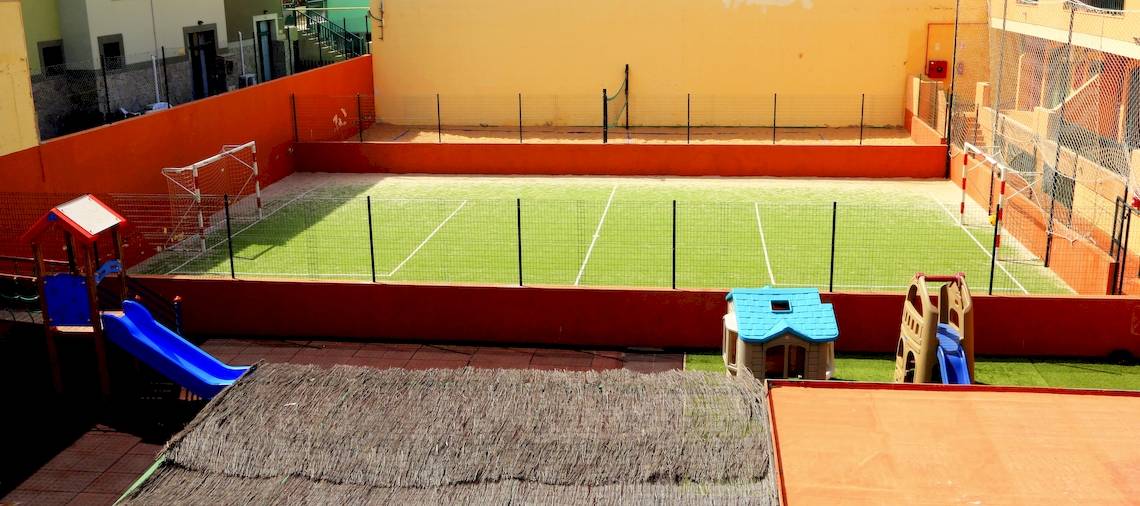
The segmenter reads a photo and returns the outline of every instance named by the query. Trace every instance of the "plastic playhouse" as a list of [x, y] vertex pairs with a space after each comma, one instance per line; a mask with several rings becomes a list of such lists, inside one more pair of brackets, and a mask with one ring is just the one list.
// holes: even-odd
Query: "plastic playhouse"
[[[56, 339], [69, 337], [94, 339], [101, 391], [105, 395], [110, 395], [110, 377], [108, 369], [106, 343], [107, 339], [152, 368], [202, 398], [211, 398], [243, 375], [250, 367], [231, 367], [217, 360], [156, 321], [147, 309], [137, 302], [126, 300], [127, 286], [122, 257], [121, 227], [127, 223], [125, 219], [94, 196], [85, 195], [51, 209], [25, 233], [24, 240], [31, 243], [36, 264], [53, 379], [57, 390], [63, 390]], [[47, 235], [54, 231], [63, 233], [69, 271], [55, 274], [45, 274], [43, 245]], [[101, 310], [99, 303], [99, 285], [113, 275], [117, 278], [114, 302], [121, 302], [122, 311]], [[98, 242], [109, 237], [113, 251], [106, 260], [102, 260]]]
[[777, 378], [828, 379], [834, 375], [834, 343], [838, 338], [838, 329], [832, 305], [821, 303], [819, 291], [813, 288], [779, 289], [766, 287], [757, 289], [734, 289], [727, 295], [728, 311], [724, 317], [723, 344], [723, 358], [727, 372], [731, 377], [746, 371], [760, 378]]
[[[949, 276], [929, 276], [918, 272], [911, 280], [904, 303], [900, 336], [897, 346], [894, 381], [901, 383], [926, 383], [939, 381], [946, 384], [970, 384], [974, 374], [973, 321], [973, 305], [964, 272]], [[937, 302], [930, 296], [927, 283], [940, 283]]]

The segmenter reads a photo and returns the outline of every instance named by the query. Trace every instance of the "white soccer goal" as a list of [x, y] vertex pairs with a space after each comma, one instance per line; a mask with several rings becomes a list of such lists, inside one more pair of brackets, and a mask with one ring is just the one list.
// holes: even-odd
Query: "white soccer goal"
[[228, 195], [230, 208], [254, 209], [259, 219], [262, 212], [262, 203], [255, 141], [239, 145], [225, 145], [218, 154], [184, 167], [162, 169], [162, 173], [167, 182], [170, 205], [171, 218], [166, 247], [173, 249], [193, 248], [195, 243], [204, 252], [207, 248], [207, 236], [218, 225], [224, 226], [225, 201]]

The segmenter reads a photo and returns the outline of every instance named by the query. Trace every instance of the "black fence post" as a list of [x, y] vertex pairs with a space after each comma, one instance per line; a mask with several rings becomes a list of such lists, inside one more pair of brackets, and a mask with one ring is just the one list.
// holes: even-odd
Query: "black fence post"
[[179, 335], [183, 335], [183, 325], [182, 302], [182, 298], [180, 295], [176, 295], [172, 301], [172, 307], [174, 315], [175, 332]]
[[519, 141], [521, 145], [524, 142], [523, 133], [523, 123], [522, 94], [518, 92], [518, 116], [519, 124], [518, 122], [519, 132]]
[[677, 275], [677, 201], [673, 199], [672, 204], [672, 288], [676, 289], [677, 285], [676, 281]]
[[169, 104], [171, 104], [171, 101], [169, 89], [169, 83], [165, 49], [164, 45], [161, 49], [162, 60], [163, 70], [163, 79], [165, 95], [165, 101]]
[[832, 216], [831, 239], [830, 264], [829, 279], [829, 292], [834, 292], [835, 251], [836, 246], [837, 218], [837, 202], [833, 201]]
[[364, 142], [364, 128], [362, 106], [361, 95], [357, 93], [356, 97], [356, 101], [358, 121], [358, 134], [359, 142]]
[[686, 121], [686, 142], [688, 145], [691, 141], [691, 93], [688, 93], [687, 96]]
[[625, 64], [624, 71], [625, 77], [624, 95], [625, 103], [625, 128], [627, 132], [627, 136], [630, 128], [630, 109], [631, 109], [629, 100], [630, 92], [630, 79], [629, 64]]
[[521, 198], [516, 198], [516, 230], [517, 244], [518, 266], [518, 277], [519, 287], [524, 286], [523, 277], [523, 253], [521, 227]]
[[1116, 295], [1124, 295], [1123, 287], [1125, 283], [1127, 260], [1127, 256], [1130, 232], [1131, 210], [1126, 206], [1124, 212], [1125, 222], [1123, 226], [1123, 240], [1121, 241], [1120, 262], [1118, 280], [1118, 287], [1116, 291]]
[[437, 92], [436, 97], [437, 115], [437, 133], [438, 143], [442, 143], [442, 130], [441, 115], [440, 96]]
[[860, 125], [860, 133], [859, 144], [862, 145], [864, 144], [864, 137], [865, 115], [865, 98], [866, 96], [864, 92], [861, 96], [861, 102]]
[[602, 136], [603, 144], [608, 143], [608, 96], [607, 89], [603, 88], [602, 93]]
[[996, 266], [996, 258], [1000, 240], [1000, 232], [999, 232], [1002, 220], [1002, 205], [999, 201], [995, 213], [993, 239], [991, 253], [991, 266], [989, 280], [988, 294], [992, 296], [993, 292]]
[[371, 195], [366, 196], [368, 225], [369, 237], [370, 258], [371, 278], [374, 284], [377, 280], [374, 236]]
[[777, 125], [777, 94], [775, 93], [773, 94], [772, 123], [772, 140], [773, 144], [777, 144], [777, 131], [776, 133]]
[[295, 94], [291, 94], [291, 105], [293, 125], [293, 130], [295, 143], [299, 143], [299, 130], [297, 117], [297, 113], [296, 98]]
[[229, 194], [224, 194], [224, 206], [226, 226], [228, 251], [231, 279], [236, 279], [232, 238], [232, 230], [230, 209], [229, 200]]

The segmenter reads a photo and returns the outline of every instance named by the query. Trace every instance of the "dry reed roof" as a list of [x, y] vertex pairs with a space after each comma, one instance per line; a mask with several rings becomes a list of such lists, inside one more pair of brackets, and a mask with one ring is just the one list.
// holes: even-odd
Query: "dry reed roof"
[[752, 379], [730, 379], [716, 374], [675, 372], [641, 375], [622, 370], [598, 373], [468, 369], [423, 371], [273, 364], [260, 366], [211, 402], [188, 427], [167, 445], [164, 465], [128, 498], [133, 503], [433, 503], [533, 504], [684, 503], [771, 504], [776, 502], [763, 385]]

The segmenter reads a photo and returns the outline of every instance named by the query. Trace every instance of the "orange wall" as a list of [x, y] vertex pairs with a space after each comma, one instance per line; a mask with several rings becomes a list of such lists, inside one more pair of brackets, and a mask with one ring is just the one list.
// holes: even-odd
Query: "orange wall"
[[299, 144], [297, 148], [297, 170], [319, 172], [365, 172], [465, 174], [619, 175], [862, 177], [903, 178], [944, 178], [946, 150], [940, 146], [736, 145], [538, 144], [446, 144], [319, 142]]
[[[721, 318], [725, 310], [724, 291], [707, 291], [635, 289], [405, 285], [335, 282], [264, 281], [142, 276], [136, 279], [167, 297], [183, 296], [187, 331], [207, 335], [297, 337], [368, 338], [520, 344], [710, 349], [720, 347]], [[977, 348], [979, 354], [1021, 356], [1078, 356], [1101, 357], [1118, 348], [1140, 353], [1140, 299], [1117, 297], [1030, 297], [975, 296]], [[834, 304], [841, 335], [837, 348], [842, 352], [893, 352], [898, 334], [903, 296], [899, 294], [824, 293], [824, 299]]]
[[167, 187], [159, 169], [188, 165], [218, 152], [224, 144], [239, 144], [254, 140], [258, 145], [258, 160], [264, 186], [293, 172], [292, 144], [294, 140], [291, 95], [372, 93], [371, 56], [360, 58], [183, 105], [170, 109], [50, 140], [38, 146], [0, 157], [0, 191], [20, 192], [99, 193], [167, 193]]

